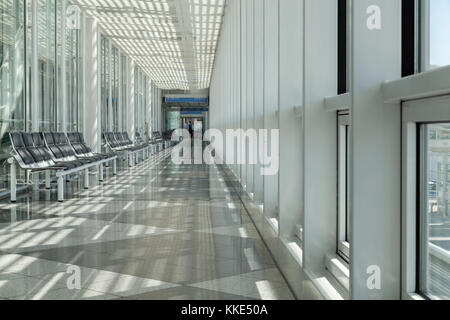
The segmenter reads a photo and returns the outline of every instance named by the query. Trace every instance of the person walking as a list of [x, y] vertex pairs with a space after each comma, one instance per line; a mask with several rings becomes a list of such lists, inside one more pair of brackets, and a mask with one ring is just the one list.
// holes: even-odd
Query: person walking
[[188, 129], [192, 140], [194, 133], [194, 131], [192, 121], [189, 122], [189, 126]]

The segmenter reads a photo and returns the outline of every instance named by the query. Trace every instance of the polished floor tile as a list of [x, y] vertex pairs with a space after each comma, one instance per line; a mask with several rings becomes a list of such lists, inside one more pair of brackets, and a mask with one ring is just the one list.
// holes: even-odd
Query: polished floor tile
[[[17, 204], [0, 201], [0, 299], [63, 300], [94, 299], [129, 299], [222, 300], [293, 299], [292, 295], [240, 200], [240, 195], [234, 191], [233, 182], [223, 176], [219, 166], [174, 165], [170, 160], [170, 149], [132, 168], [120, 166], [118, 176], [112, 176], [111, 168], [107, 168], [105, 182], [99, 184], [93, 171], [90, 176], [90, 190], [83, 190], [79, 177], [73, 177], [66, 185], [64, 204], [56, 202], [57, 191], [54, 185], [51, 190], [37, 190], [20, 196]], [[70, 284], [77, 283], [75, 288]]]

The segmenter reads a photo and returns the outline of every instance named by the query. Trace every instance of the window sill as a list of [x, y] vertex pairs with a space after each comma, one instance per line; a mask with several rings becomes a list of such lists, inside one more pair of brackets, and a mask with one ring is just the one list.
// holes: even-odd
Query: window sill
[[281, 240], [282, 242], [289, 252], [294, 259], [301, 268], [303, 267], [303, 251], [300, 245], [295, 241], [290, 241], [282, 236]]
[[310, 270], [305, 269], [305, 273], [306, 273], [325, 300], [349, 300], [349, 294], [347, 289], [346, 291], [331, 274], [325, 270], [324, 272], [316, 273]]
[[326, 111], [331, 112], [341, 111], [350, 109], [351, 101], [351, 95], [350, 93], [346, 93], [344, 94], [343, 94], [331, 97], [326, 97], [325, 100], [325, 107]]
[[276, 218], [272, 218], [266, 217], [266, 220], [275, 233], [277, 234], [279, 233], [279, 229], [278, 220]]
[[408, 300], [421, 301], [425, 301], [426, 299], [422, 296], [420, 294], [414, 293], [407, 293], [403, 296], [403, 300]]
[[382, 84], [382, 89], [385, 103], [398, 103], [402, 101], [405, 101], [431, 97], [439, 95], [444, 95], [450, 93], [450, 66], [447, 66], [414, 75], [397, 80], [392, 81], [388, 81]]
[[341, 258], [334, 254], [332, 255], [327, 255], [325, 258], [325, 264], [326, 268], [343, 287], [348, 291], [350, 286], [350, 275], [349, 268], [348, 264], [341, 259]]

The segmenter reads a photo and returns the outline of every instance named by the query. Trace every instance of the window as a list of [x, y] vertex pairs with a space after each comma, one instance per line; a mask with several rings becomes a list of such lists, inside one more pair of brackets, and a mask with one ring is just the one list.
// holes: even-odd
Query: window
[[[24, 50], [25, 44], [25, 27], [24, 14], [25, 12], [24, 1], [14, 0], [2, 0], [0, 3], [0, 162], [3, 163], [9, 158], [10, 146], [8, 132], [15, 130], [25, 130], [26, 109], [25, 104], [25, 74], [24, 70], [25, 64]], [[0, 176], [0, 191], [4, 191], [8, 188], [6, 166], [3, 166]]]
[[351, 45], [350, 36], [350, 27], [351, 23], [350, 16], [350, 10], [351, 0], [338, 0], [338, 68], [338, 94], [343, 94], [349, 92], [350, 82], [350, 43]]
[[72, 28], [66, 27], [66, 54], [67, 100], [67, 131], [70, 132], [77, 131], [82, 132], [82, 85], [81, 87], [82, 79], [82, 65], [81, 42], [81, 30], [78, 28]]
[[145, 89], [146, 78], [139, 68], [135, 67], [135, 110], [134, 114], [135, 118], [135, 132], [139, 134], [140, 137], [144, 137], [145, 131], [145, 115], [146, 117], [145, 109], [145, 105], [146, 101], [145, 96], [146, 87]]
[[349, 202], [349, 162], [350, 122], [348, 112], [343, 112], [338, 114], [338, 191], [337, 226], [337, 254], [346, 261], [349, 262], [350, 240], [350, 213], [348, 204]]
[[429, 123], [420, 125], [420, 172], [419, 197], [420, 201], [418, 221], [419, 247], [418, 271], [419, 277], [419, 291], [431, 299], [450, 299], [450, 122], [444, 123]]
[[421, 71], [425, 71], [444, 66], [450, 65], [450, 10], [450, 1], [446, 0], [420, 0], [420, 16], [421, 26], [420, 35], [421, 57], [420, 61], [421, 65]]
[[402, 201], [402, 252], [403, 296], [407, 298], [417, 293], [430, 299], [450, 299], [450, 192], [450, 112], [450, 96], [439, 96], [432, 98], [404, 102], [402, 109]]
[[110, 90], [109, 92], [110, 84], [110, 79], [109, 75], [110, 71], [110, 55], [109, 53], [110, 49], [109, 44], [109, 40], [102, 36], [101, 39], [101, 128], [102, 132], [110, 131], [109, 124], [109, 114]]
[[57, 130], [56, 125], [57, 121], [56, 117], [57, 113], [56, 106], [56, 49], [55, 45], [56, 31], [56, 7], [55, 0], [38, 0], [38, 48], [39, 70], [39, 110], [40, 120], [39, 129], [42, 131], [53, 131]]
[[112, 119], [113, 129], [114, 133], [119, 131], [119, 90], [119, 50], [113, 46], [111, 58], [112, 60], [112, 73], [111, 77], [112, 85]]
[[122, 131], [127, 131], [128, 126], [127, 124], [128, 114], [127, 116], [128, 108], [128, 98], [127, 100], [128, 94], [128, 88], [127, 81], [128, 77], [127, 72], [127, 57], [123, 55], [121, 55], [121, 65], [122, 71], [121, 75], [122, 87], [121, 101], [122, 123]]

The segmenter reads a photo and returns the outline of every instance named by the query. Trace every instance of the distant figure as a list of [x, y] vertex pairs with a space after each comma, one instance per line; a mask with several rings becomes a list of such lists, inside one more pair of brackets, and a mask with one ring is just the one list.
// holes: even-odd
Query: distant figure
[[192, 140], [194, 132], [193, 127], [192, 121], [189, 122], [189, 126], [188, 129]]

